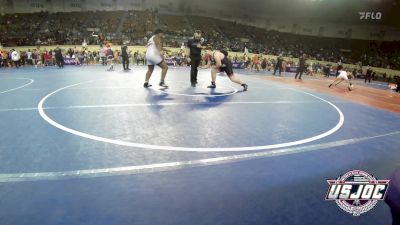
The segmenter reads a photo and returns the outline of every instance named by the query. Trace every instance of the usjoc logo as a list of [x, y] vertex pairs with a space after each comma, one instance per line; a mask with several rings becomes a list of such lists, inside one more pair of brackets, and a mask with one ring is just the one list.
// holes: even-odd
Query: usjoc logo
[[336, 201], [336, 204], [343, 210], [355, 216], [359, 216], [364, 213], [372, 209], [376, 205], [379, 200], [384, 200], [389, 184], [389, 180], [378, 180], [373, 176], [366, 172], [361, 170], [352, 170], [340, 176], [335, 180], [327, 180], [329, 187], [326, 196], [325, 200], [331, 200]]
[[380, 12], [359, 12], [360, 18], [360, 20], [366, 20], [370, 19], [375, 20], [380, 20], [382, 16], [382, 13]]

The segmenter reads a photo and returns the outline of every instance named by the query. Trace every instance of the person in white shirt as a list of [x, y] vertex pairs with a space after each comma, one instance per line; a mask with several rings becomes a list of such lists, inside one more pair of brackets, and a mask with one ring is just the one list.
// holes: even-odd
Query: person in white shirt
[[19, 52], [16, 50], [12, 49], [11, 58], [16, 68], [19, 68], [21, 66], [20, 63], [20, 57], [21, 59]]
[[99, 55], [99, 56], [101, 60], [101, 64], [104, 66], [107, 64], [106, 59], [106, 49], [101, 45], [100, 44]]
[[84, 39], [82, 43], [82, 46], [83, 50], [87, 50], [87, 43], [85, 39]]
[[32, 53], [30, 49], [29, 48], [26, 54], [27, 56], [27, 61], [28, 65], [33, 65], [33, 62]]

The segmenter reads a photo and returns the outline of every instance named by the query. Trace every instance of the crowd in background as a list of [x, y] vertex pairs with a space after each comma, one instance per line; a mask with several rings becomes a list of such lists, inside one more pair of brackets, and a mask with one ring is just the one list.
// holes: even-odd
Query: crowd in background
[[[9, 51], [4, 50], [0, 51], [0, 67], [15, 67], [26, 66], [30, 65], [38, 67], [39, 66], [45, 67], [46, 66], [56, 66], [56, 58], [55, 49], [39, 48], [29, 49], [25, 51], [20, 51], [13, 49]], [[101, 55], [100, 51], [91, 51], [84, 48], [78, 47], [80, 48], [74, 47], [75, 48], [62, 49], [63, 58], [69, 60], [74, 65], [81, 65], [98, 64], [102, 63]], [[141, 52], [137, 51], [135, 52], [130, 51], [129, 55], [131, 62], [137, 65], [145, 65], [145, 52]], [[114, 50], [114, 57], [116, 63], [121, 63], [121, 50]], [[100, 47], [100, 49], [104, 47]]]
[[[45, 47], [38, 47], [24, 51], [19, 51], [15, 49], [11, 49], [10, 51], [0, 50], [0, 67], [14, 67], [18, 68], [22, 66], [36, 66], [34, 67], [61, 66], [57, 63], [57, 48], [62, 55], [63, 60], [68, 60], [69, 64], [78, 66], [96, 64], [107, 65], [105, 53], [111, 46], [106, 46], [100, 45], [98, 50], [88, 50], [83, 42], [82, 47], [76, 47], [67, 49], [63, 49], [57, 46], [56, 49], [48, 49]], [[277, 69], [278, 58], [281, 58], [280, 69], [286, 72], [288, 67], [298, 67], [299, 62], [290, 57], [283, 60], [282, 55], [275, 57], [271, 57], [261, 54], [255, 54], [251, 57], [246, 54], [232, 54], [228, 56], [240, 68], [259, 72], [262, 71], [274, 71], [274, 75]], [[365, 82], [377, 79], [389, 82], [400, 83], [400, 78], [396, 76], [392, 80], [384, 74], [378, 74], [369, 67], [364, 67], [360, 64], [358, 68], [345, 68], [346, 70], [351, 71], [354, 77], [361, 77], [365, 78]], [[323, 65], [318, 62], [316, 63], [311, 62], [307, 64], [303, 70], [305, 74], [313, 76], [317, 74], [324, 75], [328, 77], [336, 72], [336, 68], [338, 64], [329, 64]], [[190, 65], [190, 59], [186, 53], [185, 49], [182, 47], [180, 51], [176, 52], [166, 52], [165, 59], [168, 64], [177, 67]], [[134, 65], [146, 65], [145, 51], [140, 51], [128, 51], [128, 56], [129, 64]], [[114, 59], [113, 63], [120, 64], [122, 61], [121, 49], [113, 49]], [[203, 58], [204, 64], [207, 59]]]
[[9, 14], [0, 16], [0, 43], [5, 46], [40, 46], [62, 44], [80, 45], [84, 38], [88, 44], [99, 44], [105, 41], [120, 44], [127, 42], [131, 45], [145, 45], [155, 27], [161, 27], [166, 32], [165, 45], [171, 47], [177, 47], [192, 34], [193, 28], [202, 30], [207, 43], [218, 49], [242, 52], [246, 49], [251, 53], [255, 53], [271, 55], [277, 55], [281, 54], [286, 57], [298, 57], [305, 53], [312, 59], [335, 62], [340, 60], [344, 63], [368, 65], [376, 67], [400, 69], [400, 52], [396, 50], [400, 48], [400, 42], [385, 42], [331, 38], [299, 35], [263, 29], [205, 17], [191, 16], [162, 15], [154, 11], [113, 11], [48, 13], [18, 14]]
[[[15, 49], [11, 49], [10, 51], [0, 50], [0, 67], [16, 67], [28, 65], [41, 66], [55, 66], [56, 53], [56, 49], [48, 49], [45, 47], [35, 47], [37, 48], [28, 49], [24, 51], [19, 51]], [[103, 52], [107, 51], [107, 46], [99, 45], [99, 50], [88, 50], [83, 42], [82, 46], [65, 49], [60, 48], [62, 56], [74, 65], [81, 65], [98, 64], [102, 63], [102, 57], [105, 57]], [[247, 54], [236, 54], [234, 53], [227, 56], [236, 64], [240, 64], [237, 66], [245, 69], [257, 71], [271, 71], [277, 65], [277, 57], [272, 57], [262, 54], [255, 54], [251, 56]], [[165, 59], [170, 65], [177, 66], [186, 66], [190, 65], [190, 59], [184, 47], [182, 46], [179, 52], [165, 52]], [[323, 74], [328, 75], [327, 68], [328, 66], [330, 72], [335, 70], [336, 64], [323, 65], [317, 62], [318, 63], [308, 63], [305, 69], [310, 75], [319, 74]], [[128, 50], [128, 57], [131, 65], [146, 65], [145, 51], [136, 51]], [[287, 57], [286, 59], [282, 59], [282, 71], [286, 71], [287, 67], [297, 67], [299, 62], [293, 58]], [[113, 48], [114, 59], [117, 64], [121, 63], [121, 50]], [[361, 73], [365, 73], [362, 66], [360, 64], [357, 70]], [[206, 59], [203, 59], [203, 63], [206, 63]]]

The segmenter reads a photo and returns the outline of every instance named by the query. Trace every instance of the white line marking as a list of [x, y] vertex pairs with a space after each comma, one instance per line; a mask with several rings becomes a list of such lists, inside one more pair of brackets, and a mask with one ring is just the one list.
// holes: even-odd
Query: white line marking
[[14, 88], [4, 91], [1, 91], [0, 94], [2, 94], [14, 91], [25, 87], [33, 83], [34, 81], [34, 80], [27, 78], [0, 78], [1, 79], [12, 79], [23, 80], [27, 80], [31, 81], [21, 86]]
[[75, 84], [66, 86], [62, 88], [56, 90], [52, 92], [47, 95], [39, 102], [38, 106], [38, 110], [41, 117], [47, 122], [51, 125], [57, 128], [74, 135], [93, 140], [122, 146], [133, 147], [145, 149], [161, 150], [172, 151], [183, 151], [206, 152], [223, 152], [246, 151], [265, 150], [270, 149], [283, 148], [307, 143], [318, 140], [322, 138], [326, 137], [334, 133], [341, 128], [344, 122], [344, 116], [340, 109], [332, 103], [326, 100], [307, 92], [301, 91], [297, 91], [311, 96], [329, 104], [338, 112], [339, 116], [339, 121], [334, 127], [327, 131], [318, 135], [311, 137], [295, 141], [277, 144], [266, 145], [260, 146], [238, 147], [230, 147], [208, 148], [185, 147], [167, 146], [154, 145], [130, 142], [121, 140], [117, 140], [93, 135], [75, 130], [67, 127], [58, 123], [52, 119], [45, 113], [44, 108], [44, 102], [51, 96], [63, 90], [80, 85], [91, 82], [95, 82], [96, 80], [82, 82]]
[[282, 149], [251, 153], [217, 157], [194, 160], [150, 164], [146, 165], [130, 166], [108, 168], [80, 170], [56, 172], [21, 173], [0, 174], [0, 183], [15, 182], [37, 181], [50, 180], [77, 179], [100, 177], [105, 177], [121, 175], [127, 175], [176, 170], [186, 168], [204, 166], [215, 165], [259, 158], [263, 158], [279, 156], [328, 149], [357, 143], [388, 136], [399, 135], [400, 131], [396, 131], [388, 133], [367, 137], [355, 138], [336, 141], [326, 143], [303, 146], [294, 147]]
[[[95, 87], [79, 88], [72, 88], [68, 90], [83, 90], [102, 89], [100, 90], [107, 89], [132, 89], [136, 86], [126, 87], [111, 86], [107, 87]], [[45, 88], [27, 88], [23, 90], [26, 91], [50, 91], [55, 89]]]
[[[48, 107], [44, 107], [45, 110], [71, 109], [77, 109], [98, 108], [124, 108], [142, 106], [168, 106], [191, 105], [209, 105], [224, 104], [228, 105], [249, 104], [320, 104], [324, 102], [318, 101], [267, 101], [245, 102], [228, 102], [222, 101], [220, 102], [197, 102], [189, 103], [185, 102], [163, 103], [144, 103], [122, 104], [116, 104], [94, 105], [86, 105], [66, 106]], [[26, 108], [8, 108], [0, 109], [0, 112], [23, 111], [37, 111], [37, 107], [28, 107]]]

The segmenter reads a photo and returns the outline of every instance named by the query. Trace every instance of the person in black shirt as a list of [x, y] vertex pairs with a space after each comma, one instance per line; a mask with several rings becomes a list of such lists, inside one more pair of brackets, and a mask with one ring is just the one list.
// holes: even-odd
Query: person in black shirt
[[306, 59], [306, 54], [303, 54], [299, 59], [299, 65], [296, 72], [295, 78], [296, 80], [298, 75], [299, 75], [299, 79], [301, 79], [301, 77], [306, 67], [306, 63], [305, 65]]
[[357, 70], [355, 67], [352, 72], [353, 77], [356, 78], [357, 76]]
[[197, 30], [196, 30], [193, 37], [192, 37], [188, 40], [187, 45], [189, 47], [190, 51], [190, 57], [191, 73], [190, 80], [192, 87], [195, 87], [197, 83], [197, 78], [198, 68], [200, 64], [201, 60], [201, 55], [202, 45], [201, 31]]
[[283, 61], [282, 55], [279, 55], [277, 59], [277, 62], [276, 62], [273, 75], [275, 75], [277, 70], [279, 70], [279, 76], [281, 76], [282, 69], [282, 65]]
[[61, 48], [60, 48], [58, 44], [55, 50], [54, 49], [55, 55], [55, 57], [56, 63], [59, 68], [63, 68], [64, 66], [64, 59], [63, 57]]
[[368, 66], [365, 76], [365, 84], [368, 80], [369, 84], [371, 82], [372, 72], [373, 72], [371, 68], [369, 67]]
[[121, 54], [123, 67], [124, 71], [130, 70], [129, 65], [129, 56], [127, 50], [127, 46], [125, 42], [121, 47]]
[[325, 77], [328, 77], [329, 79], [331, 66], [330, 64], [327, 64], [323, 66], [323, 71], [325, 75]]

